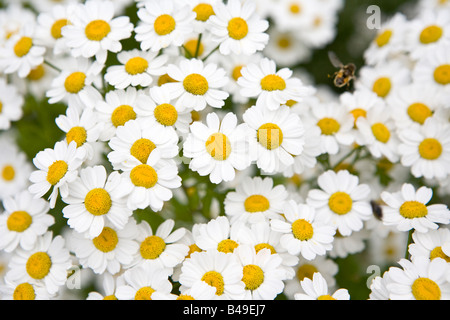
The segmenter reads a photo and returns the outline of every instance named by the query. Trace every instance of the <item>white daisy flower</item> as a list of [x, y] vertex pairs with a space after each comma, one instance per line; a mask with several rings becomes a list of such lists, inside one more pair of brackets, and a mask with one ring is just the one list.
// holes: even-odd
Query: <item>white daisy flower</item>
[[259, 108], [256, 106], [247, 109], [243, 115], [244, 122], [252, 129], [252, 134], [249, 136], [256, 148], [256, 166], [269, 174], [279, 172], [284, 166], [288, 166], [294, 163], [294, 156], [301, 154], [303, 150], [304, 140], [304, 129], [302, 121], [298, 115], [292, 112], [288, 107], [283, 105], [276, 110], [270, 110], [266, 108]]
[[24, 99], [23, 95], [19, 92], [17, 87], [12, 84], [8, 84], [4, 78], [0, 78], [0, 130], [7, 130], [11, 127], [11, 123], [19, 120], [22, 118], [23, 112]]
[[224, 206], [225, 214], [229, 217], [231, 224], [241, 221], [250, 224], [262, 222], [267, 222], [272, 219], [281, 219], [283, 205], [288, 196], [286, 188], [282, 185], [274, 185], [274, 180], [270, 177], [263, 178], [259, 177], [244, 177], [241, 183], [236, 186], [235, 191], [228, 192], [224, 201]]
[[381, 276], [376, 276], [372, 281], [370, 285], [370, 289], [371, 291], [369, 295], [369, 299], [367, 300], [389, 300], [389, 292], [386, 285], [392, 281], [389, 278], [389, 272], [387, 271]]
[[238, 0], [231, 0], [225, 4], [218, 1], [214, 8], [215, 15], [212, 15], [209, 19], [209, 26], [212, 37], [212, 41], [218, 43], [220, 53], [224, 55], [229, 55], [230, 53], [239, 54], [251, 55], [259, 51], [263, 50], [269, 39], [269, 35], [265, 33], [269, 26], [268, 21], [261, 19], [256, 11], [256, 4], [252, 1], [248, 1], [242, 2]]
[[446, 279], [450, 266], [445, 260], [438, 258], [431, 260], [424, 257], [418, 257], [412, 261], [403, 259], [398, 262], [402, 268], [392, 267], [389, 270], [389, 276], [390, 282], [386, 284], [389, 294], [389, 300], [448, 300], [450, 297], [450, 284]]
[[102, 284], [103, 292], [93, 291], [89, 292], [85, 300], [118, 300], [115, 294], [117, 287], [125, 284], [124, 281], [123, 276], [114, 276], [107, 272], [102, 274], [103, 279]]
[[242, 266], [238, 260], [236, 255], [223, 253], [216, 250], [210, 250], [192, 254], [190, 258], [185, 260], [181, 268], [181, 274], [179, 280], [181, 285], [180, 290], [181, 293], [188, 289], [193, 287], [196, 283], [202, 281], [215, 288], [216, 290], [214, 299], [222, 300], [239, 299], [243, 299], [245, 294], [245, 285], [242, 280], [243, 276], [243, 270]]
[[167, 74], [177, 82], [164, 83], [174, 94], [174, 96], [178, 98], [176, 104], [178, 106], [197, 111], [201, 111], [208, 105], [215, 108], [221, 108], [224, 104], [229, 95], [226, 91], [220, 90], [225, 86], [228, 81], [225, 70], [219, 67], [214, 63], [204, 63], [200, 60], [196, 59], [182, 59], [177, 65], [173, 64], [169, 64], [167, 68]]
[[387, 225], [396, 225], [399, 231], [407, 231], [413, 228], [419, 232], [426, 232], [437, 229], [439, 223], [449, 224], [450, 220], [450, 212], [445, 204], [439, 204], [425, 205], [431, 200], [433, 192], [431, 188], [423, 186], [415, 190], [414, 186], [408, 183], [404, 183], [401, 190], [393, 193], [385, 191], [381, 193], [381, 198], [386, 204], [383, 208], [383, 222]]
[[274, 61], [267, 58], [262, 58], [258, 64], [255, 63], [249, 64], [241, 69], [242, 76], [236, 81], [242, 88], [240, 92], [243, 96], [256, 98], [256, 105], [260, 108], [267, 108], [270, 110], [275, 110], [290, 100], [301, 102], [303, 98], [314, 94], [314, 89], [310, 86], [304, 85], [300, 79], [292, 76], [293, 71], [288, 68], [283, 68], [277, 71], [276, 65]]
[[368, 197], [370, 193], [370, 187], [366, 184], [360, 184], [358, 176], [352, 175], [346, 170], [341, 170], [337, 172], [329, 170], [319, 176], [317, 181], [320, 189], [314, 189], [309, 191], [306, 201], [311, 206], [315, 208], [319, 216], [324, 222], [336, 227], [338, 232], [347, 237], [355, 231], [359, 231], [364, 227], [363, 222], [370, 219], [372, 215], [372, 210], [368, 201]]
[[417, 256], [422, 256], [432, 260], [436, 258], [441, 258], [450, 263], [450, 230], [445, 227], [440, 227], [439, 229], [433, 230], [424, 233], [422, 232], [414, 231], [412, 235], [413, 243], [409, 244], [408, 250], [411, 255], [411, 259], [414, 260]]
[[2, 203], [5, 210], [0, 216], [0, 248], [6, 252], [12, 252], [19, 246], [25, 250], [31, 250], [35, 243], [37, 238], [47, 232], [49, 227], [53, 225], [55, 221], [54, 217], [48, 213], [49, 209], [49, 203], [42, 198], [35, 199], [26, 189], [15, 195], [5, 198]]
[[30, 176], [31, 185], [27, 188], [36, 198], [43, 197], [51, 188], [52, 191], [49, 197], [50, 203], [50, 208], [54, 208], [59, 191], [62, 197], [69, 196], [69, 189], [68, 184], [74, 181], [77, 177], [78, 171], [85, 157], [85, 150], [78, 148], [74, 140], [69, 144], [64, 141], [55, 142], [54, 149], [48, 148], [37, 153], [33, 159], [33, 163], [38, 170], [33, 171]]
[[108, 67], [105, 76], [106, 82], [118, 89], [124, 89], [130, 86], [148, 87], [152, 84], [155, 76], [160, 76], [166, 73], [166, 64], [169, 57], [164, 54], [158, 55], [158, 52], [147, 51], [143, 51], [136, 49], [126, 51], [122, 51], [117, 54], [117, 59], [121, 64]]
[[328, 254], [329, 257], [334, 259], [339, 258], [345, 258], [351, 255], [359, 253], [364, 251], [367, 247], [367, 243], [369, 235], [364, 228], [363, 230], [354, 232], [347, 236], [344, 236], [338, 231], [335, 236], [332, 250]]
[[230, 112], [225, 115], [221, 121], [216, 113], [208, 113], [206, 120], [206, 125], [200, 122], [194, 122], [190, 127], [190, 133], [187, 137], [183, 145], [183, 155], [191, 159], [189, 163], [189, 168], [194, 171], [198, 172], [201, 176], [209, 175], [210, 181], [217, 184], [223, 181], [232, 181], [235, 177], [235, 170], [243, 170], [250, 166], [252, 159], [252, 147], [248, 139], [249, 129], [246, 123], [237, 124], [237, 118], [235, 114]]
[[75, 255], [83, 268], [91, 268], [97, 274], [109, 274], [114, 275], [120, 272], [124, 266], [129, 265], [132, 261], [133, 257], [139, 248], [138, 242], [136, 240], [136, 235], [138, 231], [136, 221], [131, 217], [122, 229], [117, 229], [108, 220], [99, 235], [91, 239], [73, 229], [72, 234], [73, 240], [75, 243], [73, 250]]
[[300, 28], [300, 32], [298, 35], [300, 39], [308, 48], [319, 49], [324, 47], [335, 39], [337, 32], [337, 27], [336, 29], [338, 15], [336, 10], [324, 10], [323, 8], [324, 6], [329, 7], [325, 4], [321, 4], [319, 5], [314, 5], [312, 9], [308, 23], [305, 27]]
[[1, 46], [4, 46], [5, 42], [13, 36], [13, 35], [18, 34], [25, 24], [31, 23], [35, 23], [36, 19], [36, 15], [34, 11], [31, 10], [31, 8], [25, 7], [19, 3], [15, 2], [10, 2], [0, 13], [0, 42]]
[[190, 0], [192, 1], [187, 1], [191, 8], [191, 9], [195, 14], [195, 20], [192, 22], [193, 24], [194, 31], [200, 34], [205, 32], [209, 26], [208, 24], [209, 18], [215, 14], [214, 9], [219, 0]]
[[300, 283], [305, 293], [298, 293], [294, 295], [295, 300], [350, 300], [350, 296], [347, 289], [342, 288], [338, 290], [331, 294], [328, 289], [328, 285], [324, 277], [319, 273], [314, 273], [313, 279], [306, 278]]
[[55, 294], [65, 285], [67, 278], [67, 271], [72, 265], [70, 258], [70, 254], [68, 250], [65, 246], [65, 241], [63, 237], [59, 235], [54, 237], [52, 232], [48, 232], [37, 238], [34, 247], [30, 250], [26, 250], [18, 248], [11, 259], [9, 265], [10, 269], [5, 276], [15, 282], [28, 282], [31, 284], [37, 284], [44, 285], [49, 294]]
[[156, 0], [150, 0], [145, 2], [143, 7], [138, 10], [137, 14], [140, 20], [135, 29], [136, 35], [136, 40], [140, 42], [140, 46], [143, 51], [149, 51], [157, 52], [161, 49], [167, 48], [171, 45], [179, 47], [184, 43], [185, 39], [193, 30], [193, 25], [192, 23], [196, 16], [187, 3], [183, 3], [170, 0], [161, 2]]
[[304, 0], [281, 0], [277, 2], [277, 10], [271, 10], [267, 13], [273, 18], [275, 24], [279, 29], [283, 31], [288, 30], [300, 30], [307, 27], [311, 22], [313, 18], [314, 9], [317, 5], [316, 3], [312, 3]]
[[412, 174], [416, 177], [424, 177], [428, 179], [435, 178], [440, 179], [445, 179], [450, 174], [450, 167], [447, 165], [450, 158], [450, 127], [449, 123], [433, 117], [429, 117], [418, 131], [411, 128], [406, 128], [399, 131], [398, 135], [401, 141], [398, 151], [401, 157], [401, 162], [403, 166], [410, 167]]
[[55, 296], [50, 294], [49, 294], [45, 287], [41, 285], [28, 282], [22, 282], [22, 283], [9, 280], [7, 277], [4, 282], [0, 286], [0, 294], [3, 300], [50, 300]]
[[105, 168], [101, 164], [93, 167], [88, 167], [81, 169], [77, 178], [69, 184], [69, 194], [61, 198], [67, 204], [62, 211], [65, 218], [68, 219], [67, 224], [76, 231], [80, 233], [86, 233], [86, 236], [91, 239], [100, 235], [105, 226], [107, 221], [111, 222], [116, 229], [123, 229], [132, 214], [132, 210], [128, 209], [126, 205], [125, 191], [121, 184], [121, 177], [119, 173], [115, 171], [108, 175]]
[[132, 34], [133, 26], [128, 16], [121, 16], [114, 18], [114, 5], [112, 1], [107, 1], [89, 0], [82, 4], [78, 5], [71, 19], [71, 23], [60, 30], [65, 40], [65, 44], [70, 48], [71, 56], [89, 58], [94, 57], [99, 63], [103, 64], [106, 60], [108, 51], [115, 53], [121, 51], [122, 47], [121, 40], [129, 38]]
[[283, 234], [280, 240], [281, 245], [292, 255], [296, 255], [301, 254], [306, 260], [313, 260], [317, 255], [322, 256], [332, 248], [333, 237], [336, 231], [335, 227], [326, 224], [321, 221], [320, 217], [317, 216], [314, 208], [304, 204], [299, 204], [292, 200], [288, 200], [284, 206], [283, 211], [286, 221], [278, 220], [271, 220], [271, 225], [272, 229]]
[[184, 292], [179, 294], [176, 300], [207, 300], [209, 301], [214, 300], [215, 295], [216, 291], [216, 288], [210, 285], [203, 281], [199, 282], [197, 282], [193, 284], [193, 286], [189, 288], [184, 290]]

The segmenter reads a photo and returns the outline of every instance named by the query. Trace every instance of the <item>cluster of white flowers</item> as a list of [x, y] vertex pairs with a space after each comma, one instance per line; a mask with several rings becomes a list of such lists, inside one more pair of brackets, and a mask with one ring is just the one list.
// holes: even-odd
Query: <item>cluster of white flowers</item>
[[[101, 299], [138, 300], [213, 299], [272, 300], [282, 295], [289, 299], [351, 299], [347, 289], [340, 288], [335, 278], [340, 270], [336, 260], [367, 250], [372, 264], [399, 263], [404, 270], [394, 267], [370, 284], [371, 299], [446, 299], [450, 293], [450, 212], [445, 204], [430, 202], [434, 196], [450, 196], [450, 8], [438, 5], [421, 8], [421, 14], [409, 20], [399, 13], [386, 23], [365, 53], [366, 65], [360, 69], [353, 91], [336, 95], [296, 74], [295, 66], [335, 38], [337, 16], [344, 3], [339, 0], [227, 0], [133, 0], [45, 1], [30, 1], [38, 14], [15, 1], [0, 11], [0, 129], [6, 132], [1, 136], [0, 178], [0, 264], [0, 299]], [[23, 104], [30, 95], [36, 100], [45, 100], [48, 106], [63, 104], [66, 112], [53, 119], [60, 132], [53, 145], [37, 152], [30, 163], [15, 143], [14, 124], [23, 117]], [[82, 297], [67, 288], [67, 281], [81, 272], [84, 282], [95, 283], [97, 289]], [[64, 222], [61, 231], [55, 232], [56, 220]], [[408, 245], [411, 259], [401, 259]], [[155, 226], [149, 216], [159, 216], [160, 222]], [[126, 13], [136, 14], [136, 24]]]

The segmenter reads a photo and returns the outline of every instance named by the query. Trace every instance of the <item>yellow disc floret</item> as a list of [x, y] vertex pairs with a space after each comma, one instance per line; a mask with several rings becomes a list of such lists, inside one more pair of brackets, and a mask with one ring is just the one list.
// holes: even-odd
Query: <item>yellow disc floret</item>
[[46, 179], [51, 185], [55, 185], [64, 177], [68, 170], [68, 165], [65, 161], [61, 160], [56, 160], [58, 161], [53, 162], [49, 167]]
[[169, 34], [175, 29], [176, 25], [176, 23], [173, 17], [167, 14], [163, 14], [155, 19], [154, 24], [154, 29], [156, 33], [160, 36], [163, 36]]
[[62, 37], [61, 29], [65, 26], [69, 25], [71, 24], [69, 20], [67, 19], [60, 19], [56, 21], [55, 21], [52, 26], [51, 29], [51, 34], [54, 39], [58, 39]]
[[158, 176], [154, 168], [146, 164], [142, 164], [133, 168], [130, 173], [130, 178], [133, 184], [138, 187], [151, 188], [156, 184], [158, 180]]
[[420, 124], [424, 124], [425, 120], [429, 117], [432, 116], [433, 113], [430, 108], [426, 105], [422, 103], [413, 103], [408, 107], [407, 112], [407, 113], [411, 120], [412, 120]]
[[205, 95], [209, 88], [209, 85], [207, 79], [203, 76], [199, 74], [195, 73], [194, 73], [185, 77], [183, 81], [183, 86], [186, 91], [194, 95]]
[[339, 131], [340, 127], [340, 125], [338, 121], [333, 118], [326, 117], [321, 119], [317, 122], [317, 126], [321, 129], [321, 133], [324, 135], [333, 135]]
[[235, 18], [230, 19], [227, 26], [228, 34], [231, 38], [236, 40], [240, 40], [246, 37], [248, 33], [248, 26], [247, 22], [243, 19], [239, 17], [235, 17]]
[[89, 22], [85, 28], [85, 34], [88, 39], [92, 41], [100, 41], [106, 37], [109, 33], [111, 31], [111, 27], [110, 26], [106, 21], [102, 20], [94, 20], [90, 22]]
[[115, 128], [116, 127], [123, 126], [127, 121], [131, 120], [135, 120], [137, 115], [132, 107], [128, 105], [121, 105], [114, 109], [114, 110], [111, 116], [111, 121]]
[[297, 269], [296, 276], [299, 281], [302, 281], [306, 278], [311, 279], [312, 281], [314, 273], [319, 272], [316, 266], [306, 263], [307, 264], [303, 264]]
[[385, 30], [376, 37], [375, 41], [378, 47], [382, 47], [389, 43], [391, 37], [393, 33], [392, 30]]
[[86, 74], [82, 72], [77, 72], [72, 73], [65, 79], [64, 86], [67, 92], [74, 94], [78, 93], [79, 92], [84, 88], [85, 84]]
[[272, 150], [280, 147], [283, 141], [283, 133], [279, 126], [273, 123], [268, 123], [261, 125], [257, 131], [257, 141], [264, 147], [269, 150]]
[[417, 201], [406, 201], [400, 206], [399, 211], [400, 215], [408, 219], [420, 218], [424, 217], [428, 214], [428, 210], [426, 206], [422, 203]]
[[420, 143], [418, 148], [420, 156], [425, 159], [428, 160], [434, 160], [438, 159], [441, 155], [443, 149], [441, 144], [437, 139], [433, 138], [426, 138]]
[[193, 10], [196, 14], [196, 20], [202, 21], [204, 22], [208, 20], [210, 16], [215, 14], [215, 13], [212, 6], [210, 4], [204, 3], [200, 3], [194, 7]]
[[134, 142], [130, 149], [130, 154], [137, 159], [142, 163], [146, 163], [150, 154], [156, 147], [156, 145], [150, 140], [146, 138], [140, 138]]
[[295, 238], [301, 241], [305, 241], [309, 240], [313, 237], [314, 231], [312, 225], [309, 221], [307, 221], [304, 219], [298, 219], [292, 223], [292, 232]]
[[144, 73], [147, 69], [149, 65], [148, 61], [145, 59], [141, 57], [133, 57], [126, 62], [125, 66], [125, 70], [128, 74], [133, 75]]
[[250, 265], [245, 265], [243, 269], [243, 276], [242, 281], [244, 282], [246, 291], [247, 290], [255, 290], [260, 287], [260, 286], [264, 281], [264, 273], [262, 269], [258, 266], [253, 264], [248, 264]]
[[275, 74], [269, 74], [262, 78], [261, 82], [260, 80], [261, 89], [267, 91], [283, 90], [286, 88], [286, 84], [285, 80], [281, 77]]
[[450, 65], [448, 64], [444, 64], [446, 65], [441, 65], [436, 68], [434, 72], [434, 79], [438, 84], [445, 85], [450, 84]]
[[373, 134], [376, 139], [377, 140], [383, 143], [387, 143], [389, 141], [390, 137], [390, 130], [382, 123], [376, 123], [372, 125], [371, 128]]
[[216, 288], [216, 295], [221, 296], [224, 292], [224, 287], [225, 285], [223, 277], [219, 272], [213, 271], [208, 271], [202, 276], [201, 280], [208, 284], [209, 285]]
[[419, 36], [420, 42], [424, 44], [428, 44], [436, 42], [442, 37], [443, 33], [443, 29], [440, 27], [436, 25], [432, 25], [423, 29]]
[[14, 46], [14, 52], [17, 57], [22, 57], [29, 53], [30, 50], [33, 44], [33, 42], [31, 38], [25, 36], [18, 40]]
[[32, 285], [28, 283], [21, 283], [14, 289], [13, 296], [13, 300], [35, 300], [36, 296], [34, 289]]
[[429, 278], [419, 277], [414, 282], [412, 285], [412, 294], [416, 300], [440, 300], [441, 296], [441, 290], [438, 284]]
[[447, 261], [448, 262], [450, 262], [450, 257], [445, 254], [441, 246], [437, 246], [439, 247], [435, 247], [432, 251], [431, 249], [430, 256], [430, 260], [432, 260], [436, 258], [441, 258]]
[[6, 181], [11, 181], [14, 179], [15, 175], [15, 170], [13, 166], [11, 165], [5, 165], [2, 170], [2, 178]]
[[140, 246], [140, 253], [142, 257], [143, 258], [152, 260], [158, 258], [165, 249], [166, 248], [166, 244], [164, 240], [160, 237], [155, 235], [152, 235], [143, 240]]
[[32, 222], [32, 218], [30, 214], [25, 211], [19, 210], [12, 213], [11, 213], [7, 220], [7, 227], [10, 231], [21, 232], [22, 232], [28, 229]]
[[74, 127], [73, 127], [67, 132], [66, 137], [67, 142], [69, 145], [71, 141], [75, 141], [78, 147], [82, 146], [86, 141], [87, 137], [87, 133], [85, 128], [81, 126], [76, 126]]
[[101, 188], [95, 188], [90, 190], [85, 197], [84, 204], [87, 211], [92, 214], [96, 216], [100, 216], [108, 213], [112, 205], [112, 201], [110, 195], [105, 189]]
[[329, 208], [335, 213], [339, 215], [343, 215], [346, 214], [351, 211], [353, 203], [353, 202], [351, 198], [348, 194], [344, 192], [338, 191], [331, 195], [328, 202]]
[[231, 144], [227, 136], [221, 133], [215, 133], [210, 135], [205, 143], [205, 147], [207, 152], [211, 155], [211, 157], [218, 161], [223, 161], [227, 159], [231, 152]]
[[385, 97], [388, 95], [391, 89], [391, 82], [389, 78], [387, 77], [381, 77], [374, 82], [372, 90], [380, 97], [384, 98]]
[[154, 115], [156, 120], [161, 124], [165, 126], [173, 126], [176, 122], [178, 118], [178, 113], [174, 106], [171, 104], [165, 103], [157, 106], [154, 110]]
[[119, 241], [119, 239], [116, 231], [111, 228], [107, 227], [104, 227], [100, 235], [94, 238], [93, 241], [94, 246], [99, 250], [105, 253], [113, 251], [116, 247]]
[[26, 270], [29, 276], [34, 279], [40, 280], [46, 277], [50, 270], [52, 263], [50, 256], [45, 252], [36, 252], [29, 257], [26, 263]]
[[270, 205], [269, 201], [265, 196], [261, 195], [252, 195], [248, 197], [247, 197], [245, 201], [244, 202], [244, 207], [246, 211], [251, 213], [258, 212], [263, 212], [269, 209]]
[[147, 287], [143, 287], [138, 290], [137, 291], [135, 295], [135, 300], [152, 300], [151, 297], [155, 290], [149, 286], [145, 286]]
[[230, 239], [226, 239], [221, 241], [218, 243], [217, 250], [220, 252], [227, 253], [231, 253], [235, 250], [234, 249], [238, 247], [238, 243], [235, 241]]

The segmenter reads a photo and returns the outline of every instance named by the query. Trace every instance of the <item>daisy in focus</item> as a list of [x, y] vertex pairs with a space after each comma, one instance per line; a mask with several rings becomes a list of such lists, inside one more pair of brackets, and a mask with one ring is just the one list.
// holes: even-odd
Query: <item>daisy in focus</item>
[[301, 282], [301, 286], [305, 293], [299, 293], [295, 294], [295, 300], [350, 300], [350, 296], [347, 289], [339, 289], [333, 293], [330, 293], [328, 289], [328, 285], [324, 277], [319, 273], [314, 273], [313, 277], [312, 279], [306, 278]]
[[443, 227], [439, 228], [425, 233], [419, 232], [413, 232], [412, 236], [413, 242], [409, 245], [408, 250], [411, 255], [411, 259], [413, 260], [417, 257], [422, 256], [428, 258], [432, 260], [436, 258], [441, 258], [450, 263], [450, 229]]

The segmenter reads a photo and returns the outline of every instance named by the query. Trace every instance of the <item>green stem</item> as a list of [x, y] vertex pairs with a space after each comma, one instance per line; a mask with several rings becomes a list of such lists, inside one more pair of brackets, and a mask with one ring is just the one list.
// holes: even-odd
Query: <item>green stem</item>
[[201, 42], [202, 37], [202, 33], [200, 33], [197, 41], [196, 49], [194, 57], [197, 58], [199, 53], [199, 50]]
[[216, 46], [209, 54], [208, 52], [208, 55], [203, 58], [202, 61], [204, 61], [208, 58], [216, 51], [219, 49], [220, 45]]
[[192, 54], [191, 54], [187, 48], [183, 45], [180, 46], [184, 49], [184, 50], [186, 54], [188, 57], [189, 58], [193, 58]]
[[357, 156], [355, 158], [352, 163], [354, 164], [357, 160], [363, 146], [359, 146], [353, 149], [348, 153], [341, 158], [333, 167], [333, 169], [335, 169], [347, 159], [351, 156], [356, 152], [357, 152]]
[[44, 59], [44, 63], [46, 64], [55, 70], [59, 72], [63, 71], [62, 70], [54, 65], [55, 64], [50, 63], [49, 61]]

